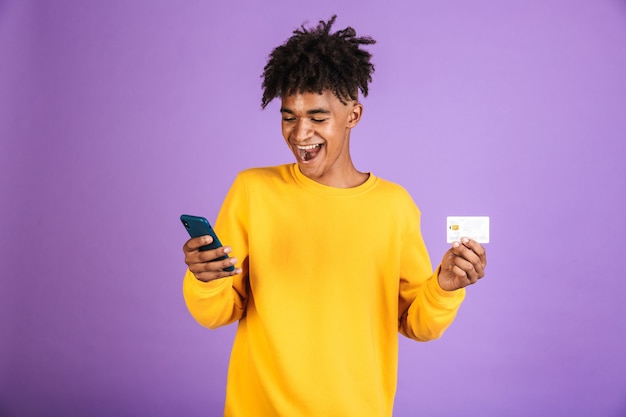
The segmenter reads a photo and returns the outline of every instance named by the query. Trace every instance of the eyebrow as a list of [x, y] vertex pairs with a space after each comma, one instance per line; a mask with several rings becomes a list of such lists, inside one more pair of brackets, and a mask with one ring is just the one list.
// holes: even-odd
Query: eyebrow
[[[316, 108], [314, 109], [309, 110], [305, 113], [308, 115], [323, 114], [331, 114], [330, 110], [329, 110], [322, 108]], [[281, 107], [280, 112], [283, 113], [295, 114], [294, 111], [284, 107]]]

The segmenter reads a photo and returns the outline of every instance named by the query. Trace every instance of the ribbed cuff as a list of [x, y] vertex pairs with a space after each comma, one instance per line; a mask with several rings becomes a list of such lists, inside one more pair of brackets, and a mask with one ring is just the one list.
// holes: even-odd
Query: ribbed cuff
[[429, 291], [433, 297], [438, 303], [443, 305], [458, 304], [464, 299], [465, 295], [465, 289], [463, 288], [452, 291], [448, 291], [443, 289], [439, 284], [438, 277], [441, 269], [441, 265], [439, 265], [436, 270], [432, 277], [428, 280], [427, 285]]
[[205, 282], [197, 279], [193, 273], [188, 269], [186, 270], [185, 280], [187, 280], [194, 292], [201, 293], [204, 295], [209, 295], [223, 291], [225, 287], [232, 286], [232, 277], [228, 277], [216, 279], [208, 282]]

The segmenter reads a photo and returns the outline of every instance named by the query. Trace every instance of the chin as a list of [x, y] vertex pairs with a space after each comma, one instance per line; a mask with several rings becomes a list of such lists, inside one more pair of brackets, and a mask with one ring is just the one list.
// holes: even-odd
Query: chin
[[298, 166], [301, 172], [306, 176], [312, 178], [317, 177], [319, 176], [317, 172], [319, 170], [312, 166], [313, 165], [306, 163], [301, 162], [303, 161], [298, 161]]

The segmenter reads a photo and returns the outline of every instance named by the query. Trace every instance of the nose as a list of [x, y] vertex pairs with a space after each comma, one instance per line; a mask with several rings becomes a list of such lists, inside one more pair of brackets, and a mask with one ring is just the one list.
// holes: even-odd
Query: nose
[[310, 138], [313, 134], [313, 130], [311, 125], [309, 121], [305, 119], [301, 119], [296, 122], [296, 124], [292, 133], [293, 138], [298, 142], [303, 142]]

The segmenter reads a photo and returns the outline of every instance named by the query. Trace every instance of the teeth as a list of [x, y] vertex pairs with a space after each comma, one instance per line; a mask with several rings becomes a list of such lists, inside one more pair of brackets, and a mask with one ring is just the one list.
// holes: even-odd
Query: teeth
[[297, 145], [298, 149], [303, 150], [311, 150], [321, 145], [317, 144], [314, 144], [316, 145], [311, 145], [303, 146]]

